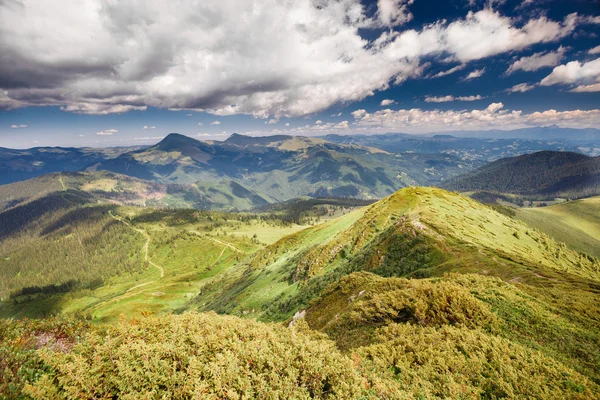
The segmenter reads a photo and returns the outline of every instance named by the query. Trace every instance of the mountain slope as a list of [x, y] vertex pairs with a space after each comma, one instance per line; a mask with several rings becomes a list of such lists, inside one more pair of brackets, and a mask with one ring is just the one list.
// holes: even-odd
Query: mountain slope
[[260, 207], [271, 203], [272, 199], [268, 196], [230, 180], [221, 180], [217, 182], [198, 182], [190, 184], [163, 183], [145, 180], [111, 172], [104, 171], [84, 172], [54, 173], [34, 178], [29, 180], [0, 186], [0, 212], [5, 209], [37, 199], [50, 193], [67, 189], [73, 189], [85, 192], [97, 199], [116, 204], [146, 206], [206, 209], [245, 210]]
[[514, 209], [516, 217], [531, 226], [566, 244], [577, 251], [587, 253], [600, 259], [600, 196], [597, 196], [544, 207]]
[[[457, 321], [489, 322], [489, 306], [500, 322], [500, 331], [505, 337], [541, 349], [600, 382], [597, 372], [600, 359], [592, 350], [600, 338], [597, 323], [600, 319], [600, 309], [597, 305], [600, 280], [600, 260], [580, 254], [521, 222], [499, 213], [471, 199], [435, 188], [406, 188], [370, 206], [326, 223], [290, 235], [257, 252], [250, 259], [205, 285], [193, 303], [198, 309], [278, 321], [305, 315], [311, 327], [330, 333], [342, 348], [373, 343], [371, 335], [387, 324], [411, 322], [418, 325], [436, 326], [431, 318], [440, 318], [439, 326]], [[344, 315], [356, 315], [350, 303], [362, 292], [383, 293], [381, 288], [373, 289], [369, 279], [350, 290], [342, 282], [351, 274], [360, 271], [376, 274], [384, 288], [396, 285], [390, 277], [429, 278], [431, 283], [402, 283], [386, 297], [364, 297], [369, 301], [363, 305], [374, 310], [375, 317], [348, 321]], [[402, 311], [401, 304], [420, 304], [411, 293], [421, 289], [428, 302], [450, 302], [446, 311]], [[448, 273], [478, 274], [471, 278], [443, 278], [450, 283], [436, 285], [438, 279]], [[565, 346], [564, 339], [568, 335], [575, 337], [574, 341]], [[488, 304], [480, 307], [473, 303], [475, 298]], [[435, 298], [438, 285], [442, 292]], [[400, 303], [387, 305], [383, 300]], [[443, 316], [442, 312], [456, 313]]]
[[471, 161], [463, 161], [451, 155], [435, 154], [392, 154], [376, 149], [353, 145], [334, 144], [320, 139], [288, 136], [252, 137], [235, 134], [223, 142], [211, 141], [203, 142], [178, 134], [170, 134], [163, 141], [149, 148], [124, 154], [116, 158], [96, 164], [90, 169], [95, 170], [102, 169], [150, 180], [162, 182], [189, 184], [197, 182], [217, 182], [221, 180], [231, 180], [279, 201], [306, 195], [318, 197], [330, 196], [378, 198], [391, 194], [398, 188], [413, 184], [434, 184], [473, 167]]
[[442, 184], [445, 189], [464, 192], [477, 191], [486, 191], [533, 196], [539, 196], [544, 198], [563, 197], [582, 197], [600, 194], [600, 157], [589, 157], [578, 153], [544, 151], [536, 153], [498, 160], [464, 175], [450, 179]]
[[224, 277], [198, 299], [208, 308], [224, 312], [240, 312], [254, 309], [258, 316], [269, 319], [288, 316], [317, 296], [326, 286], [352, 271], [367, 270], [386, 276], [426, 276], [450, 271], [473, 272], [498, 276], [506, 280], [517, 279], [537, 286], [546, 284], [548, 276], [569, 274], [574, 279], [598, 279], [598, 261], [569, 250], [563, 245], [521, 223], [467, 198], [438, 189], [428, 188], [407, 188], [368, 207], [285, 238], [258, 252], [248, 263], [246, 268], [238, 269], [239, 275]]

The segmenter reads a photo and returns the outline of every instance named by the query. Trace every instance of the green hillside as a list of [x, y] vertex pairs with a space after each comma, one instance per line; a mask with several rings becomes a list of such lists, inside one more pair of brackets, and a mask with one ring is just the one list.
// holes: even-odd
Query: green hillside
[[547, 234], [557, 240], [565, 243], [574, 250], [592, 255], [600, 259], [600, 197], [597, 196], [545, 207], [515, 209], [516, 217], [531, 226]]
[[532, 197], [538, 200], [552, 200], [556, 197], [577, 198], [586, 197], [600, 194], [600, 157], [589, 157], [578, 153], [550, 151], [541, 151], [536, 153], [501, 159], [458, 177], [453, 178], [443, 183], [443, 187], [449, 190], [464, 192], [480, 191], [515, 194]]
[[[407, 188], [366, 208], [282, 239], [254, 255], [245, 269], [238, 269], [215, 284], [214, 300], [210, 298], [210, 289], [197, 300], [207, 304], [207, 309], [239, 314], [253, 310], [262, 318], [285, 318], [307, 303], [329, 284], [352, 271], [365, 270], [388, 276], [419, 276], [440, 275], [447, 271], [473, 272], [498, 276], [506, 280], [513, 279], [542, 286], [547, 276], [567, 274], [575, 279], [598, 279], [597, 262], [568, 249], [562, 244], [518, 221], [462, 196], [433, 188]], [[268, 309], [261, 308], [265, 304], [269, 305]]]

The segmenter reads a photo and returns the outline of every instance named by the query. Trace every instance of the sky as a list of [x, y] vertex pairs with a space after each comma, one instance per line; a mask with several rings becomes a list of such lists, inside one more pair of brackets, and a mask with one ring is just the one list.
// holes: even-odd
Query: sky
[[0, 0], [0, 146], [18, 148], [41, 146], [114, 146], [155, 143], [172, 131], [201, 139], [223, 140], [233, 132], [251, 135], [291, 134], [298, 135], [450, 132], [454, 130], [508, 129], [555, 124], [573, 128], [600, 127], [600, 2], [592, 0], [373, 0], [227, 0], [213, 1], [175, 0]]

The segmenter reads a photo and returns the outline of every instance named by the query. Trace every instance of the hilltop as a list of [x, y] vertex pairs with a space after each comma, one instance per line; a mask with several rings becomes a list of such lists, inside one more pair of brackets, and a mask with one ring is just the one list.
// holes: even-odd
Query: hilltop
[[460, 176], [451, 179], [440, 185], [447, 189], [461, 192], [484, 191], [502, 193], [506, 193], [537, 197], [541, 199], [552, 199], [556, 197], [563, 197], [578, 198], [600, 194], [600, 157], [589, 157], [578, 153], [566, 152], [543, 151], [535, 153], [501, 159]]

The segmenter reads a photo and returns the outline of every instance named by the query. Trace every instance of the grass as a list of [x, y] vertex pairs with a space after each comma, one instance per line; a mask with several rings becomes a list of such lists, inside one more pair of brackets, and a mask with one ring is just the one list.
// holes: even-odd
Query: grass
[[577, 251], [586, 253], [600, 258], [600, 196], [593, 197], [545, 207], [516, 210], [518, 219], [560, 241]]

